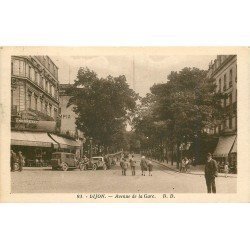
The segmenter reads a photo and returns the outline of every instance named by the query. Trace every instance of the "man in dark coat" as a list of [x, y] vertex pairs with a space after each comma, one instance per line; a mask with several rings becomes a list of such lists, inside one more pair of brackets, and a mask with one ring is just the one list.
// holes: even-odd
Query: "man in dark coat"
[[207, 157], [207, 161], [205, 167], [205, 177], [207, 188], [207, 192], [210, 193], [211, 193], [211, 190], [214, 193], [216, 193], [216, 189], [215, 178], [216, 177], [218, 176], [217, 163], [212, 157], [211, 153], [208, 153]]
[[134, 156], [133, 154], [131, 159], [130, 160], [130, 164], [133, 177], [134, 175], [135, 177], [135, 172], [136, 162], [134, 158]]

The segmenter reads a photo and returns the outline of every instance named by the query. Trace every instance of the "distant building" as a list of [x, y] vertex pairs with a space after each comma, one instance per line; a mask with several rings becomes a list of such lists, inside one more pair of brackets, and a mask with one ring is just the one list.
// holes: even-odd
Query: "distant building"
[[67, 84], [60, 84], [59, 87], [59, 106], [61, 122], [60, 129], [61, 134], [64, 134], [74, 138], [82, 142], [82, 143], [85, 141], [83, 133], [78, 128], [77, 130], [76, 121], [77, 116], [75, 112], [73, 111], [74, 105], [67, 107], [69, 100], [71, 96], [66, 92], [68, 88], [69, 88], [73, 85]]
[[216, 91], [226, 95], [221, 101], [221, 104], [225, 111], [225, 118], [217, 123], [213, 128], [208, 128], [206, 132], [219, 136], [219, 141], [217, 146], [214, 152], [214, 156], [223, 161], [229, 161], [234, 164], [236, 164], [237, 148], [236, 149], [237, 125], [237, 55], [218, 55], [216, 59], [209, 64], [208, 78], [213, 79], [216, 86]]

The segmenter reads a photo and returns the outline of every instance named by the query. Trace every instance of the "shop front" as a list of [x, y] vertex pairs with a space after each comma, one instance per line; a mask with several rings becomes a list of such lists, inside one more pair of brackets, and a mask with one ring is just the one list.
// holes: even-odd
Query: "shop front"
[[[222, 136], [220, 137], [217, 145], [215, 150], [213, 154], [213, 156], [219, 163], [228, 162], [230, 166], [235, 160], [236, 155], [237, 143], [236, 135], [231, 135], [227, 136]], [[235, 158], [234, 156], [235, 154]]]
[[58, 149], [58, 144], [50, 138], [48, 134], [45, 132], [18, 131], [11, 131], [11, 148], [16, 154], [17, 152], [21, 151], [25, 158], [25, 165], [28, 166], [44, 166], [48, 165], [51, 158], [51, 154]]

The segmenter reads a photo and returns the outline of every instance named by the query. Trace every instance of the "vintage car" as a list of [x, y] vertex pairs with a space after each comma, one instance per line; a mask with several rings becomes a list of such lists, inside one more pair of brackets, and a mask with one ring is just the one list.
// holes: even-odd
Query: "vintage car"
[[95, 170], [99, 168], [102, 168], [103, 170], [107, 170], [107, 166], [104, 160], [104, 157], [98, 156], [90, 158], [92, 159], [91, 161], [93, 165], [93, 168], [91, 169]]
[[73, 153], [61, 152], [54, 152], [56, 153], [52, 153], [51, 166], [52, 164], [52, 170], [56, 170], [59, 169], [65, 171], [66, 171], [69, 169], [77, 169], [84, 170], [84, 164], [80, 161], [78, 161]]

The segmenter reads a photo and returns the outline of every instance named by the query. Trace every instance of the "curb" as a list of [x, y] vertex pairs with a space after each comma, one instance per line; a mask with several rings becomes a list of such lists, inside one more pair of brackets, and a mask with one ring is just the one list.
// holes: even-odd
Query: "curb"
[[[177, 170], [173, 168], [169, 167], [166, 165], [157, 161], [151, 159], [151, 161], [152, 161], [169, 169], [175, 172], [180, 173], [178, 170]], [[188, 172], [184, 172], [186, 173], [181, 173], [182, 174], [198, 175], [204, 175], [204, 173], [200, 173]], [[234, 176], [230, 175], [232, 176], [228, 176], [227, 178], [237, 178], [237, 175]], [[218, 174], [217, 179], [218, 177], [225, 178], [225, 176], [223, 175]]]

